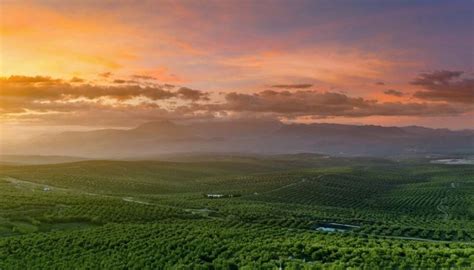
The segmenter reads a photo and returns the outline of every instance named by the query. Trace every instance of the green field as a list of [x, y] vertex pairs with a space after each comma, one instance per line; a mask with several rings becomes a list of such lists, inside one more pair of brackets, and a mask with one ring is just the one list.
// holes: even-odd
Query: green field
[[[281, 266], [285, 269], [421, 269], [474, 269], [474, 165], [453, 165], [433, 164], [426, 160], [394, 160], [359, 158], [332, 158], [315, 155], [285, 155], [266, 157], [195, 158], [184, 161], [89, 161], [44, 165], [4, 165], [0, 167], [0, 269], [276, 269]], [[208, 198], [212, 194], [221, 198]]]

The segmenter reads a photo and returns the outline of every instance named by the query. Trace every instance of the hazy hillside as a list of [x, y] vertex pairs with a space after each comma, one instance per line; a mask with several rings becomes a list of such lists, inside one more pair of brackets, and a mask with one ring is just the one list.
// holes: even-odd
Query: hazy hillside
[[4, 154], [68, 155], [101, 158], [127, 158], [148, 157], [153, 155], [196, 152], [270, 154], [300, 153], [302, 152], [349, 156], [372, 156], [470, 153], [474, 152], [474, 132], [469, 130], [461, 131], [453, 131], [445, 129], [432, 129], [414, 126], [404, 127], [362, 126], [331, 124], [285, 124], [273, 121], [200, 122], [186, 125], [173, 123], [168, 121], [146, 123], [135, 128], [124, 130], [107, 129], [83, 132], [65, 132], [50, 136], [39, 137], [25, 144], [13, 146], [9, 145], [2, 147]]
[[35, 155], [31, 156], [21, 155], [0, 155], [0, 164], [7, 165], [20, 165], [33, 164], [37, 165], [44, 164], [56, 164], [61, 163], [82, 161], [87, 159], [79, 157], [63, 156], [51, 156]]

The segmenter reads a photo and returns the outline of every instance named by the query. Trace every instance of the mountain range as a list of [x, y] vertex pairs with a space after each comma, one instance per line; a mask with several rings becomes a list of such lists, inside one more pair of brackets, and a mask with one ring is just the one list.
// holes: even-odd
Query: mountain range
[[92, 158], [137, 158], [180, 153], [226, 153], [269, 154], [314, 153], [345, 156], [387, 156], [470, 153], [474, 152], [474, 130], [453, 131], [446, 129], [434, 129], [415, 126], [401, 127], [366, 126], [331, 124], [286, 124], [276, 121], [242, 121], [202, 122], [187, 124], [180, 124], [167, 121], [148, 122], [132, 129], [106, 129], [87, 131], [64, 132], [46, 136], [40, 136], [20, 145], [2, 145], [2, 154], [57, 155], [78, 156]]

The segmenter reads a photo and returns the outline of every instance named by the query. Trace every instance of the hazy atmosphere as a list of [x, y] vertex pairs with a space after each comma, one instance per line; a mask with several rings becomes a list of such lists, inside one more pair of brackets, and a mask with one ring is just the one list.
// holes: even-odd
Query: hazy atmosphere
[[144, 1], [137, 5], [130, 1], [7, 1], [1, 1], [0, 56], [0, 113], [3, 139], [18, 137], [17, 133], [38, 133], [58, 130], [113, 127], [133, 127], [148, 121], [157, 120], [203, 121], [248, 118], [278, 119], [287, 122], [322, 122], [392, 126], [418, 125], [439, 128], [465, 129], [473, 127], [473, 66], [472, 3], [468, 1], [364, 1], [360, 3], [344, 1], [220, 1]]
[[393, 0], [387, 1], [365, 0], [147, 0], [143, 1], [43, 0], [0, 0], [0, 269], [322, 269], [474, 269], [474, 2], [470, 0]]

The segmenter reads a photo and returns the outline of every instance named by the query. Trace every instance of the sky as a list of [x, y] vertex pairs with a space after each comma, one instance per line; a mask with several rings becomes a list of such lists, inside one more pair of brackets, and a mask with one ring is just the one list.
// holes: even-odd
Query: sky
[[47, 1], [18, 1], [0, 0], [0, 121], [3, 136], [23, 136], [34, 131], [42, 132], [67, 129], [84, 129], [135, 126], [144, 122], [163, 119], [178, 121], [197, 121], [239, 119], [276, 119], [286, 122], [314, 122], [394, 126], [419, 125], [437, 128], [474, 129], [474, 34], [474, 6], [471, 0], [463, 1], [316, 1], [245, 0], [197, 1]]

